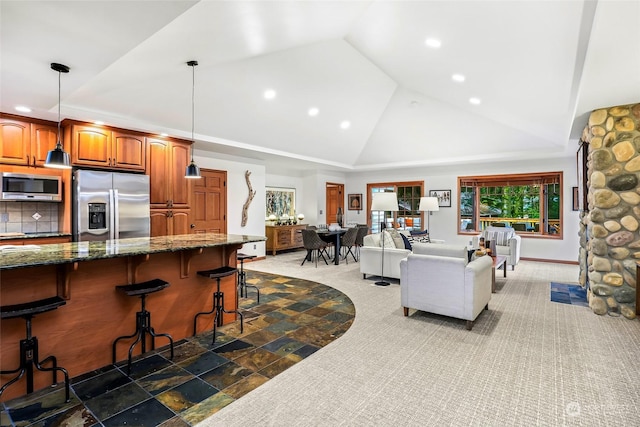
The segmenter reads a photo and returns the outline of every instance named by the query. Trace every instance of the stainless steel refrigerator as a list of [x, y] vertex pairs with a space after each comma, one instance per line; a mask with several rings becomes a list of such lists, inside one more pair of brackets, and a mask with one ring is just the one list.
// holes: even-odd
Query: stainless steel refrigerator
[[74, 175], [74, 210], [73, 215], [74, 241], [99, 241], [137, 237], [150, 237], [150, 219], [149, 176], [141, 174], [110, 172], [103, 172], [87, 170], [75, 170]]

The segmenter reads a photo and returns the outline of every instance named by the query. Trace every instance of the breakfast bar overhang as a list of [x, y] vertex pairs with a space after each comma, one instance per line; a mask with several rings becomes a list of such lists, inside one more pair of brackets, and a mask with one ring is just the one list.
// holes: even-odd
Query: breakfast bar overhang
[[[158, 330], [170, 334], [176, 341], [193, 334], [193, 320], [196, 313], [211, 309], [214, 284], [210, 279], [197, 275], [197, 271], [236, 265], [236, 252], [245, 243], [265, 241], [265, 236], [232, 235], [212, 233], [113, 240], [100, 242], [84, 242], [18, 247], [0, 251], [0, 306], [18, 304], [58, 296], [66, 299], [66, 304], [58, 309], [35, 316], [33, 323], [33, 335], [39, 337], [39, 351], [42, 356], [55, 355], [59, 366], [66, 368], [73, 377], [111, 364], [111, 350], [113, 342], [118, 336], [131, 334], [135, 328], [136, 312], [141, 308], [137, 298], [130, 298], [117, 291], [115, 286], [138, 283], [158, 278], [170, 283], [168, 288], [149, 297], [146, 306], [152, 314], [152, 325]], [[4, 319], [0, 324], [0, 364], [3, 370], [15, 368], [19, 364], [20, 340], [24, 338], [24, 322], [20, 319]], [[224, 308], [230, 311], [237, 309], [237, 274], [222, 279], [221, 288], [225, 295]], [[3, 392], [2, 401], [25, 394], [24, 378]], [[37, 372], [34, 377], [35, 390], [51, 385], [51, 375]], [[197, 326], [198, 332], [212, 329], [213, 316], [200, 316]], [[126, 358], [128, 341], [119, 346], [118, 361]], [[235, 315], [224, 314], [223, 323], [235, 322]], [[2, 376], [1, 383], [5, 383], [12, 376]], [[159, 338], [157, 345], [162, 346], [167, 343]], [[134, 354], [140, 354], [140, 347], [136, 347]]]

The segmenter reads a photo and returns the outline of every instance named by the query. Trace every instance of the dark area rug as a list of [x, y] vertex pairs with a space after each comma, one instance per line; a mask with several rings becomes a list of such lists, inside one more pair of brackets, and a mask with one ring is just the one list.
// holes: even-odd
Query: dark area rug
[[588, 302], [586, 296], [586, 290], [580, 285], [551, 282], [550, 285], [550, 300], [553, 302], [575, 305], [588, 307]]

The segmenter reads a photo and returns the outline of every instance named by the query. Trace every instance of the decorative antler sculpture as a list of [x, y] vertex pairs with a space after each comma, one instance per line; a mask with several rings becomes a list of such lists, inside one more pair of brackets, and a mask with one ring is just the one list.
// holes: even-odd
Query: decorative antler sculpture
[[242, 219], [241, 226], [245, 227], [248, 219], [248, 208], [256, 193], [253, 189], [249, 178], [251, 173], [248, 169], [245, 173], [245, 177], [249, 192], [248, 198], [247, 199], [243, 206], [242, 215]]

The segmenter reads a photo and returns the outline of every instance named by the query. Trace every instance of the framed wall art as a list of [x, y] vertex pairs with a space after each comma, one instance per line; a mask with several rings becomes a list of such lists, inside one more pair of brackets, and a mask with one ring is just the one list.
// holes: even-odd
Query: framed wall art
[[274, 215], [279, 219], [285, 214], [292, 218], [295, 213], [295, 194], [296, 190], [292, 188], [266, 187], [266, 213], [267, 219], [270, 215]]
[[348, 210], [362, 210], [362, 194], [348, 194]]
[[573, 193], [572, 200], [572, 210], [575, 211], [579, 211], [580, 209], [580, 200], [579, 187], [572, 187], [572, 195]]
[[430, 190], [429, 195], [431, 197], [437, 197], [438, 201], [438, 206], [441, 207], [451, 207], [451, 190]]

